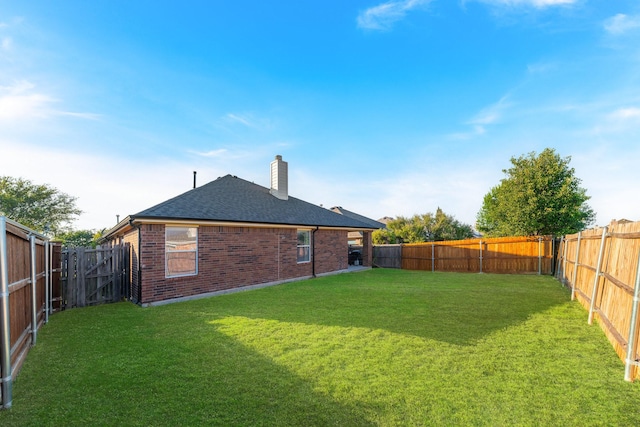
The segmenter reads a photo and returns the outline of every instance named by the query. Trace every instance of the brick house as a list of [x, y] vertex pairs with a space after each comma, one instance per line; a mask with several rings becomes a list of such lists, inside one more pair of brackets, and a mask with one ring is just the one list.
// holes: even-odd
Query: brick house
[[363, 231], [363, 265], [370, 268], [372, 259], [371, 232], [376, 228], [370, 224], [288, 196], [288, 166], [279, 155], [271, 164], [271, 188], [266, 188], [231, 175], [224, 176], [136, 214], [128, 216], [105, 234], [102, 240], [109, 243], [129, 243], [131, 248], [131, 293], [133, 301], [144, 306], [235, 289], [262, 286], [340, 272], [348, 271], [348, 232]]

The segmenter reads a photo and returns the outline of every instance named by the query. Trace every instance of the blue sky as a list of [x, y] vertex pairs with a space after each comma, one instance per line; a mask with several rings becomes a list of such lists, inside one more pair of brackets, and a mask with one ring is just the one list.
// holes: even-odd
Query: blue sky
[[229, 173], [268, 187], [269, 162], [279, 153], [289, 164], [289, 194], [324, 207], [339, 205], [373, 218], [431, 212], [438, 208], [473, 226], [484, 195], [503, 178], [510, 158], [549, 147], [571, 160], [602, 226], [615, 218], [640, 219], [640, 5], [637, 1], [527, 0], [280, 1], [58, 1], [0, 2], [0, 175], [18, 176], [52, 185], [77, 198], [83, 214], [74, 227], [96, 229], [111, 227], [116, 221], [190, 189], [194, 169], [200, 185]]

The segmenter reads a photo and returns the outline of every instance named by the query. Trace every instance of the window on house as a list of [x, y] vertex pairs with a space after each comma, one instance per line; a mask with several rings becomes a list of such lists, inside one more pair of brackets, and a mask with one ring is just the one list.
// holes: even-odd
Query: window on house
[[175, 277], [193, 275], [197, 274], [197, 227], [166, 227], [165, 240], [165, 253], [166, 277]]
[[299, 263], [310, 262], [310, 230], [298, 230], [297, 235], [297, 262]]

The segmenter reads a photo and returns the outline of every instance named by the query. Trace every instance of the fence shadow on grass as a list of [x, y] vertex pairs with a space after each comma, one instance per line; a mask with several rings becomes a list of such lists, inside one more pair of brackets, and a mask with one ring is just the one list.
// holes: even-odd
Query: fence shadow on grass
[[[155, 394], [147, 396], [155, 407], [172, 407], [175, 421], [179, 424], [206, 425], [296, 425], [317, 426], [328, 425], [373, 426], [371, 422], [365, 419], [359, 408], [343, 405], [325, 395], [314, 391], [313, 385], [299, 377], [286, 368], [277, 364], [271, 359], [247, 347], [230, 337], [209, 328], [202, 336], [203, 340], [189, 338], [183, 342], [177, 341], [179, 349], [167, 369], [157, 371], [159, 375], [171, 377], [175, 379], [170, 391], [159, 397]], [[148, 419], [149, 424], [157, 424], [158, 419]], [[170, 345], [172, 338], [164, 343]]]
[[[312, 385], [282, 366], [202, 322], [194, 322], [190, 316], [172, 318], [172, 323], [163, 324], [154, 313], [124, 303], [60, 313], [42, 335], [41, 351], [33, 351], [15, 386], [15, 401], [12, 410], [0, 412], [0, 425], [213, 425], [230, 426], [253, 425], [329, 425], [372, 426], [359, 407], [342, 404], [314, 390]], [[52, 369], [51, 360], [64, 361], [65, 369]], [[74, 326], [73, 339], [66, 332], [70, 325]]]
[[225, 314], [277, 320], [288, 322], [388, 330], [394, 333], [412, 335], [458, 345], [471, 345], [491, 333], [524, 322], [532, 315], [568, 301], [568, 295], [551, 276], [534, 276], [455, 273], [438, 273], [376, 269], [368, 272], [349, 274], [305, 281], [264, 290], [241, 296], [249, 302], [247, 311], [232, 311]]

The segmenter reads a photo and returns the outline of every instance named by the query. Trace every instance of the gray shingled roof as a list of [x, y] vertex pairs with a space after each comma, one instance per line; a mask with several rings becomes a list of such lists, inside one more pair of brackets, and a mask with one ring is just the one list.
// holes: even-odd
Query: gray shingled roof
[[339, 214], [293, 197], [283, 200], [277, 198], [270, 194], [269, 189], [231, 175], [227, 175], [131, 216], [131, 219], [158, 219], [203, 220], [274, 224], [337, 227], [365, 229], [374, 229], [378, 227], [351, 217]]

